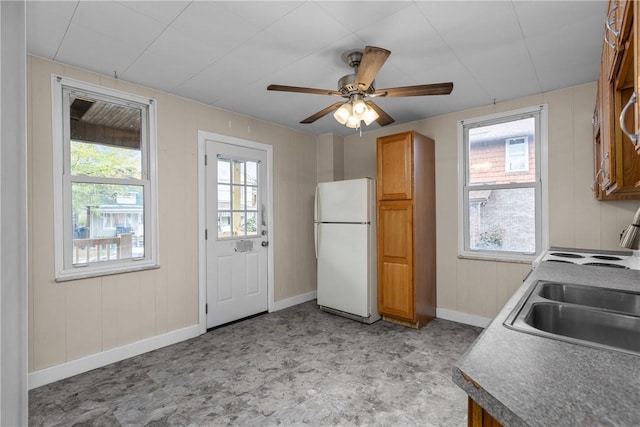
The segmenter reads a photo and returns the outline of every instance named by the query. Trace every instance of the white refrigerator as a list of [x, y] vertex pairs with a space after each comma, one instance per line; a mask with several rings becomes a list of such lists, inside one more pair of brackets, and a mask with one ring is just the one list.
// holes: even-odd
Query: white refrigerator
[[372, 323], [380, 319], [377, 308], [377, 266], [375, 186], [373, 180], [369, 178], [320, 183], [316, 188], [314, 225], [317, 266], [317, 303], [321, 309], [336, 314], [366, 323]]

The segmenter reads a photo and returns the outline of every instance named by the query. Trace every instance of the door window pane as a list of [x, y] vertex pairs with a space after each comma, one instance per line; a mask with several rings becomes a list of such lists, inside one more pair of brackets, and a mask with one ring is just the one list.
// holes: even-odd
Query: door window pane
[[217, 166], [218, 183], [230, 183], [231, 170], [230, 161], [225, 159], [218, 159]]
[[258, 170], [258, 166], [257, 162], [251, 161], [247, 161], [246, 164], [246, 181], [247, 185], [257, 185], [258, 180], [257, 177]]
[[218, 210], [226, 211], [231, 209], [231, 186], [223, 184], [218, 184]]
[[233, 160], [232, 165], [233, 170], [232, 171], [232, 180], [234, 184], [245, 184], [245, 166], [244, 168], [245, 162], [243, 161]]
[[259, 236], [258, 227], [259, 216], [258, 212], [259, 198], [259, 188], [258, 184], [259, 162], [234, 159], [218, 159], [218, 239], [237, 237]]

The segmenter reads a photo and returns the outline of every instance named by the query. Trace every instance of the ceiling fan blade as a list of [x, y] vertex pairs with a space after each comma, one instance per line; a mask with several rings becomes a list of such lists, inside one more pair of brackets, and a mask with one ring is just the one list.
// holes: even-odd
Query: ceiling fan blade
[[379, 116], [376, 120], [377, 123], [381, 126], [386, 126], [396, 121], [390, 116], [376, 104], [374, 102], [370, 101], [365, 101], [366, 104], [373, 109], [374, 109]]
[[305, 93], [324, 95], [342, 96], [342, 93], [337, 91], [325, 89], [321, 89], [302, 87], [272, 84], [267, 87], [267, 90], [288, 92]]
[[337, 102], [316, 113], [301, 121], [300, 123], [305, 124], [313, 123], [314, 122], [320, 118], [332, 112], [337, 110], [340, 106], [344, 104], [343, 102]]
[[365, 91], [369, 88], [378, 72], [381, 68], [391, 53], [390, 51], [379, 47], [366, 46], [362, 58], [359, 65], [355, 82], [359, 90]]
[[372, 96], [397, 97], [415, 96], [436, 95], [446, 95], [451, 93], [453, 89], [453, 82], [442, 83], [421, 85], [381, 89], [376, 90]]

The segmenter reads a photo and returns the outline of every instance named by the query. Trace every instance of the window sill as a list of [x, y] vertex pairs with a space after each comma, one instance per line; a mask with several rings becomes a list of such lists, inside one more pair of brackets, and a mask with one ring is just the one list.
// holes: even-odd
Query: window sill
[[472, 253], [467, 252], [458, 254], [458, 259], [476, 260], [480, 261], [501, 262], [513, 263], [522, 264], [527, 264], [531, 265], [536, 258], [537, 255], [515, 255], [517, 254], [509, 255], [486, 254], [480, 253]]
[[77, 267], [71, 270], [68, 270], [58, 273], [54, 281], [58, 283], [83, 279], [99, 277], [119, 274], [123, 274], [146, 270], [157, 269], [160, 267], [158, 263], [154, 261], [139, 261], [135, 265], [125, 266], [112, 266], [98, 269], [89, 267]]

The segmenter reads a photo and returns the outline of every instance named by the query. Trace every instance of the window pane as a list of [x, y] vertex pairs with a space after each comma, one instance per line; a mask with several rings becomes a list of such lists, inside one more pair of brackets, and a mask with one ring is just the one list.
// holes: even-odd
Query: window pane
[[257, 179], [258, 167], [258, 162], [248, 161], [246, 163], [246, 184], [249, 185], [257, 185], [258, 181]]
[[257, 235], [257, 212], [247, 212], [246, 215], [247, 215], [246, 228], [247, 235]]
[[128, 178], [141, 179], [142, 175], [141, 158], [141, 151], [138, 149], [134, 149], [94, 143], [90, 143], [72, 140], [70, 143], [70, 160], [71, 174], [77, 176], [107, 177], [110, 178]]
[[231, 185], [226, 185], [218, 184], [218, 210], [231, 210]]
[[251, 210], [257, 210], [257, 196], [258, 188], [256, 187], [246, 187], [246, 209]]
[[482, 250], [505, 251], [524, 253], [534, 253], [536, 240], [535, 229], [535, 188], [519, 188], [514, 189], [484, 190], [480, 191], [474, 190], [469, 191], [469, 242], [471, 250]]
[[228, 211], [218, 211], [218, 238], [223, 238], [231, 236], [231, 213]]
[[[535, 118], [531, 117], [522, 119], [501, 123], [475, 127], [468, 130], [469, 150], [469, 175], [468, 179], [469, 185], [535, 182]], [[506, 143], [513, 138], [517, 141], [526, 139], [528, 143], [512, 145]], [[523, 151], [528, 148], [528, 154]], [[510, 167], [509, 158], [512, 162]], [[528, 164], [525, 163], [528, 158]]]
[[132, 178], [141, 179], [142, 174], [141, 151], [141, 125], [142, 109], [138, 107], [127, 106], [85, 96], [81, 97], [73, 93], [69, 93], [69, 114], [71, 171], [72, 175], [83, 175], [99, 177], [122, 178]]
[[245, 228], [244, 213], [240, 212], [233, 212], [233, 225], [232, 223], [233, 231], [233, 235], [236, 236], [245, 236]]
[[232, 178], [232, 182], [235, 184], [244, 184], [245, 180], [245, 167], [244, 169], [245, 162], [243, 161], [239, 161], [233, 160], [232, 165], [233, 171]]
[[230, 183], [230, 160], [218, 159], [217, 166], [218, 183]]
[[72, 197], [73, 251], [73, 264], [81, 264], [120, 259], [144, 257], [144, 186], [83, 183], [71, 183]]
[[246, 209], [245, 202], [245, 187], [237, 185], [234, 185], [232, 189], [233, 193], [232, 194], [232, 202], [233, 210], [242, 210]]

